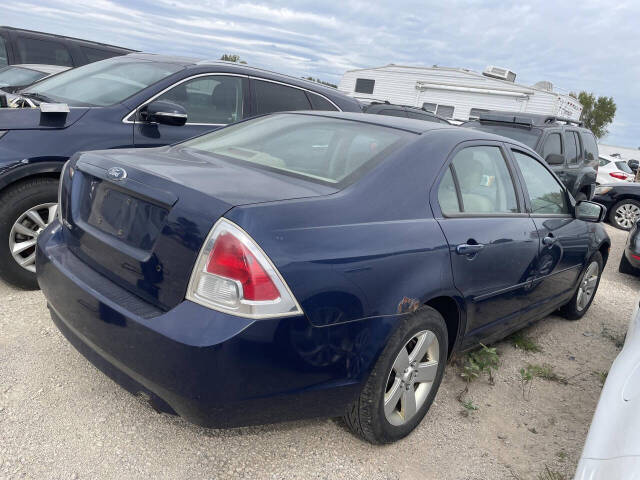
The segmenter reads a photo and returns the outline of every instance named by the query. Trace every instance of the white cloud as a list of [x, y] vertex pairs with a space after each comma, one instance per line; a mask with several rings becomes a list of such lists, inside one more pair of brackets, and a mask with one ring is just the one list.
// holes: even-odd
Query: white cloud
[[550, 1], [515, 3], [476, 0], [375, 2], [360, 0], [344, 2], [318, 2], [314, 0], [280, 0], [262, 1], [203, 0], [187, 3], [170, 0], [97, 0], [82, 2], [75, 0], [16, 0], [3, 5], [3, 24], [93, 39], [153, 52], [217, 59], [222, 53], [237, 53], [254, 65], [296, 75], [310, 75], [337, 82], [344, 70], [393, 63], [419, 65], [439, 64], [480, 70], [489, 64], [505, 66], [517, 72], [519, 82], [530, 83], [545, 79], [567, 90], [588, 90], [600, 95], [613, 96], [618, 106], [618, 114], [607, 141], [633, 145], [640, 143], [640, 129], [635, 119], [639, 106], [636, 83], [640, 78], [640, 37], [637, 32], [640, 15], [640, 4], [632, 2], [609, 3], [598, 0], [587, 0], [579, 3]]

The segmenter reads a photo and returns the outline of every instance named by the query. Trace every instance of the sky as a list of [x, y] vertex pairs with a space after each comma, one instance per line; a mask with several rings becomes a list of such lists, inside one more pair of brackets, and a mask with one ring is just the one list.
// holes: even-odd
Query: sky
[[587, 91], [613, 97], [619, 109], [603, 144], [640, 148], [640, 123], [635, 118], [640, 106], [640, 1], [605, 2], [601, 0], [509, 2], [499, 1], [359, 1], [276, 0], [268, 2], [253, 1], [197, 0], [188, 3], [169, 0], [132, 0], [127, 2], [112, 0], [13, 0], [3, 4], [0, 24], [84, 38], [150, 52], [216, 59], [224, 53], [237, 54], [252, 65], [296, 76], [312, 76], [337, 84], [345, 70], [390, 64], [461, 67], [481, 71], [489, 64], [505, 67], [517, 72], [517, 82], [530, 85], [541, 80], [549, 80], [561, 91]]

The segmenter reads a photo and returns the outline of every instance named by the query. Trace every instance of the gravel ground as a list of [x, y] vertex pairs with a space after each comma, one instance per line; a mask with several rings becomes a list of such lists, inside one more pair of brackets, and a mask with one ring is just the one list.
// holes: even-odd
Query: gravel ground
[[[0, 478], [77, 479], [163, 478], [340, 479], [536, 479], [546, 467], [572, 478], [601, 388], [601, 372], [607, 372], [618, 351], [640, 289], [640, 279], [618, 274], [617, 267], [627, 233], [607, 227], [613, 241], [611, 255], [592, 308], [580, 322], [571, 322], [552, 316], [523, 331], [541, 347], [542, 352], [530, 353], [514, 348], [508, 340], [496, 344], [501, 360], [493, 386], [484, 377], [473, 382], [464, 398], [479, 408], [474, 411], [465, 410], [457, 399], [464, 386], [457, 363], [451, 362], [433, 407], [417, 430], [407, 438], [391, 446], [375, 447], [354, 438], [338, 420], [323, 419], [228, 430], [209, 430], [190, 425], [179, 418], [156, 413], [98, 371], [68, 344], [51, 322], [41, 293], [17, 291], [0, 282]], [[529, 364], [549, 364], [564, 381], [534, 379], [527, 397], [523, 398], [519, 369]]]

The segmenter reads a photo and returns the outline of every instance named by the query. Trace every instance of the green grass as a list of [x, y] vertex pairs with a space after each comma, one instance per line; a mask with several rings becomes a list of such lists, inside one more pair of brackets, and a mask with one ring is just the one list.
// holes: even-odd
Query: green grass
[[538, 476], [538, 480], [566, 480], [567, 477], [563, 474], [559, 472], [554, 470], [550, 470], [548, 466], [546, 464], [545, 466], [545, 470], [541, 473]]
[[601, 336], [611, 341], [618, 349], [623, 347], [626, 335], [620, 335], [614, 332], [604, 325], [602, 328]]
[[537, 364], [529, 364], [526, 369], [535, 377], [550, 381], [562, 383], [568, 382], [562, 377], [555, 373], [553, 368], [551, 365], [545, 364], [541, 365]]
[[467, 410], [471, 411], [475, 411], [479, 409], [479, 407], [474, 404], [472, 400], [469, 400], [462, 402], [462, 406]]
[[516, 333], [509, 337], [510, 342], [515, 348], [520, 349], [526, 352], [536, 353], [537, 352], [541, 352], [542, 348], [532, 339], [520, 331]]

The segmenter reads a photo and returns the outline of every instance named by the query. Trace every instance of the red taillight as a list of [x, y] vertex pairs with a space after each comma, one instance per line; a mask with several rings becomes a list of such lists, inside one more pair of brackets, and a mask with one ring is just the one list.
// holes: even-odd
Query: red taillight
[[206, 272], [238, 281], [243, 285], [243, 299], [253, 301], [267, 301], [279, 299], [278, 289], [252, 253], [236, 238], [231, 233], [225, 232], [218, 237], [210, 254], [206, 268]]
[[640, 255], [631, 254], [632, 257], [637, 260], [640, 260]]
[[608, 174], [613, 177], [618, 179], [625, 180], [627, 179], [627, 174], [626, 174], [622, 172], [612, 172]]

